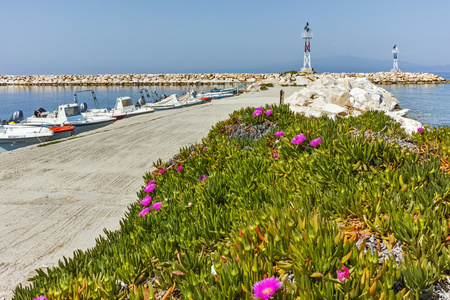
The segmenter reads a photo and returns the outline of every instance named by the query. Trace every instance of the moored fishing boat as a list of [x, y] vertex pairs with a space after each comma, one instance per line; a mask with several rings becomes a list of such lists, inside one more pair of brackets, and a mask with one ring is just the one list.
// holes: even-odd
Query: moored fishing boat
[[38, 127], [36, 126], [24, 126], [19, 124], [3, 125], [0, 121], [0, 153], [31, 145], [47, 141], [54, 135], [53, 131], [43, 126]]
[[130, 97], [118, 97], [116, 100], [115, 108], [112, 110], [113, 114], [111, 115], [115, 116], [120, 115], [124, 115], [128, 117], [154, 112], [155, 110], [154, 108], [146, 106], [141, 106], [143, 105], [138, 106], [134, 105]]
[[157, 102], [151, 103], [146, 103], [141, 106], [146, 107], [152, 108], [155, 110], [160, 110], [173, 109], [180, 108], [184, 107], [183, 103], [180, 103], [177, 98], [176, 94], [172, 94], [166, 98]]
[[201, 93], [197, 95], [197, 98], [211, 97], [213, 99], [219, 99], [227, 97], [231, 97], [235, 95], [234, 94], [233, 92], [223, 91], [225, 92], [215, 92]]
[[53, 113], [45, 112], [45, 111], [28, 118], [20, 123], [27, 125], [42, 126], [48, 127], [55, 126], [62, 126], [71, 125], [75, 127], [75, 131], [77, 134], [105, 126], [116, 120], [114, 117], [104, 116], [98, 116], [86, 117], [82, 115], [80, 107], [77, 103], [62, 104]]

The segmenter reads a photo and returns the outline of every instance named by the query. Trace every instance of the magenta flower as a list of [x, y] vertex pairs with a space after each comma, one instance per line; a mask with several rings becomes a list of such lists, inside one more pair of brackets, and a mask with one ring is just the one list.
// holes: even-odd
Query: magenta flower
[[202, 175], [202, 177], [197, 179], [197, 181], [204, 182], [208, 176], [206, 175]]
[[257, 117], [261, 115], [262, 113], [262, 111], [260, 110], [255, 110], [253, 114], [253, 116]]
[[258, 107], [255, 109], [261, 111], [265, 108], [261, 106], [262, 107]]
[[345, 281], [345, 280], [349, 278], [349, 272], [348, 267], [347, 269], [344, 265], [342, 269], [343, 271], [338, 270], [336, 271], [337, 273], [337, 278], [341, 283]]
[[206, 150], [210, 149], [206, 146], [205, 149]]
[[310, 145], [315, 147], [319, 145], [321, 142], [321, 138], [319, 137], [315, 139], [310, 142]]
[[140, 217], [145, 217], [149, 212], [149, 208], [144, 208], [139, 214]]
[[270, 114], [274, 111], [272, 110], [268, 110], [264, 112], [267, 116], [272, 115]]
[[154, 189], [156, 186], [154, 183], [152, 184], [149, 183], [144, 190], [144, 192], [149, 193], [151, 193]]
[[144, 197], [140, 203], [140, 204], [144, 206], [148, 206], [151, 203], [152, 199], [151, 197], [147, 195], [148, 196]]
[[164, 168], [158, 171], [160, 174], [164, 174], [165, 170], [165, 167], [162, 167]]
[[275, 136], [279, 138], [280, 137], [284, 134], [284, 131], [278, 131], [280, 132], [276, 132], [275, 135]]
[[278, 159], [279, 155], [278, 153], [274, 153], [273, 156], [274, 159]]
[[150, 209], [155, 210], [159, 210], [161, 208], [162, 202], [158, 202], [156, 203], [153, 205], [152, 205]]
[[300, 134], [298, 135], [292, 139], [291, 143], [297, 145], [301, 144], [305, 139], [306, 141], [306, 137], [304, 135]]
[[35, 300], [47, 300], [47, 297], [45, 296], [41, 296], [37, 298], [32, 299]]
[[416, 130], [420, 133], [424, 132], [423, 131], [423, 128], [420, 127]]
[[270, 278], [264, 279], [258, 282], [253, 285], [253, 292], [254, 294], [252, 295], [254, 299], [272, 299], [274, 294], [278, 288], [282, 286], [281, 280], [280, 282], [278, 278], [272, 277]]
[[184, 166], [180, 165], [176, 168], [178, 172], [179, 170], [181, 172], [183, 169], [183, 167]]

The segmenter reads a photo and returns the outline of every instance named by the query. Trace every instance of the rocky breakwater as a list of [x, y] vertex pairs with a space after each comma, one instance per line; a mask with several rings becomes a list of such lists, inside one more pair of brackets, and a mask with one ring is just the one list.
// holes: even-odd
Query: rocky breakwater
[[351, 78], [367, 78], [371, 82], [377, 84], [429, 84], [450, 83], [447, 80], [437, 75], [429, 73], [416, 73], [402, 72], [389, 72], [367, 73], [323, 73], [323, 75], [327, 75], [336, 78], [350, 77]]
[[400, 123], [409, 135], [423, 125], [421, 123], [406, 117], [409, 112], [409, 109], [401, 109], [399, 105], [399, 101], [390, 93], [384, 89], [373, 84], [366, 78], [335, 78], [331, 76], [324, 76], [308, 84], [305, 88], [285, 99], [285, 103], [290, 105], [292, 111], [304, 114], [310, 116], [320, 117], [325, 115], [331, 118], [351, 116], [357, 116], [371, 110], [379, 110], [384, 111], [384, 113]]
[[271, 73], [265, 74], [237, 73], [210, 73], [208, 74], [114, 74], [92, 75], [0, 75], [0, 85], [23, 85], [27, 86], [34, 85], [41, 85], [60, 86], [71, 85], [94, 86], [101, 86], [138, 85], [178, 85], [203, 84], [207, 85], [237, 83], [278, 83], [280, 80], [280, 74], [275, 74]]

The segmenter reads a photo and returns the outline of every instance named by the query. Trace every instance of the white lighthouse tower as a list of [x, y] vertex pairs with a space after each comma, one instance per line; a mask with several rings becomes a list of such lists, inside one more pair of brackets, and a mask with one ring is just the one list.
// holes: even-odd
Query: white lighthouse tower
[[305, 40], [304, 59], [303, 68], [301, 68], [301, 72], [309, 73], [313, 73], [314, 71], [312, 67], [311, 67], [310, 46], [310, 41], [313, 37], [313, 34], [311, 28], [309, 28], [309, 24], [308, 21], [305, 27], [304, 26], [304, 31], [302, 34], [302, 39], [306, 39]]
[[391, 72], [401, 72], [399, 68], [398, 67], [398, 55], [399, 51], [397, 46], [395, 44], [392, 51], [393, 55], [393, 70], [392, 68]]

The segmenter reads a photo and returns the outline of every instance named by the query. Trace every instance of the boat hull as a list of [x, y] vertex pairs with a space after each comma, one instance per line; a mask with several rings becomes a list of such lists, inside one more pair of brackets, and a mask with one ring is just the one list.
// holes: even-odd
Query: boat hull
[[83, 133], [88, 131], [100, 128], [113, 123], [115, 121], [114, 119], [109, 121], [92, 122], [81, 124], [77, 124], [73, 123], [69, 124], [75, 126], [74, 132], [77, 134]]
[[0, 138], [0, 153], [6, 152], [9, 151], [28, 146], [48, 141], [51, 137], [52, 136], [41, 136], [43, 137], [39, 137], [17, 138]]

